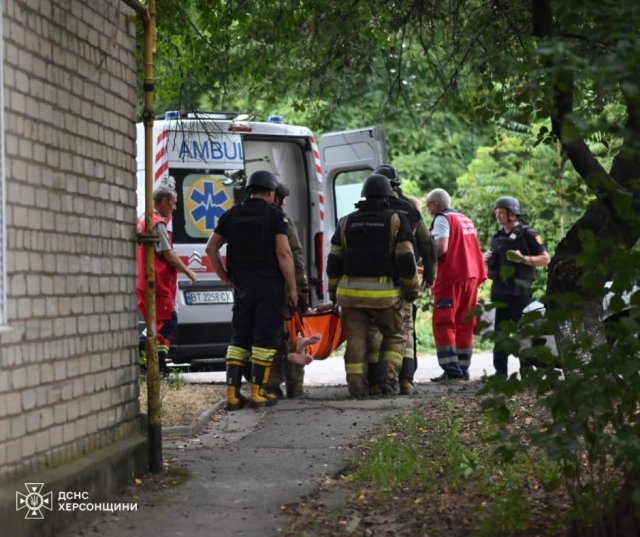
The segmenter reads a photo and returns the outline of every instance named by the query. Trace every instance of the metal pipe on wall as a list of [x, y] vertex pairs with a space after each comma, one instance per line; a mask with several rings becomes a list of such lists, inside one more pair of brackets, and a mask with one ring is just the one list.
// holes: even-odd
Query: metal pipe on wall
[[147, 335], [146, 342], [148, 403], [149, 469], [152, 473], [160, 473], [162, 469], [162, 444], [160, 382], [157, 337], [155, 283], [155, 245], [160, 238], [154, 233], [153, 214], [153, 134], [154, 112], [154, 83], [153, 62], [156, 27], [156, 7], [155, 0], [149, 0], [145, 7], [136, 0], [122, 0], [129, 6], [135, 10], [143, 25], [144, 100], [143, 119], [145, 135], [145, 232], [138, 235], [138, 241], [144, 245], [146, 308], [145, 314]]

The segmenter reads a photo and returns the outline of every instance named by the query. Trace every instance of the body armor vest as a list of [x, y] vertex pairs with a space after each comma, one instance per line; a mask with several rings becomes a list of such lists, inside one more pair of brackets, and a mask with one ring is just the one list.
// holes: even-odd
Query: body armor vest
[[[488, 264], [488, 273], [490, 278], [494, 280], [499, 280], [507, 285], [517, 284], [521, 285], [526, 282], [527, 286], [536, 279], [536, 271], [535, 267], [519, 263], [513, 263], [507, 259], [506, 254], [507, 250], [518, 250], [524, 255], [530, 255], [528, 246], [524, 237], [524, 233], [527, 227], [523, 225], [519, 225], [508, 234], [504, 232], [494, 234], [491, 240], [491, 250], [492, 254]], [[500, 272], [502, 267], [513, 267], [513, 271], [510, 276], [505, 278], [504, 271]]]
[[351, 276], [387, 276], [396, 277], [396, 273], [393, 249], [391, 243], [390, 230], [391, 218], [395, 212], [390, 209], [365, 201], [355, 205], [359, 210], [347, 217], [345, 228], [346, 249], [344, 273]]
[[389, 208], [400, 215], [406, 218], [409, 223], [412, 233], [410, 238], [414, 251], [414, 255], [417, 261], [419, 257], [417, 246], [417, 241], [415, 235], [415, 231], [417, 224], [421, 219], [421, 216], [419, 212], [411, 202], [402, 198], [389, 197]]
[[247, 200], [232, 208], [230, 218], [230, 233], [228, 238], [227, 255], [228, 268], [232, 272], [238, 269], [254, 269], [264, 267], [278, 267], [275, 246], [275, 236], [271, 225], [270, 212], [270, 207], [267, 202]]

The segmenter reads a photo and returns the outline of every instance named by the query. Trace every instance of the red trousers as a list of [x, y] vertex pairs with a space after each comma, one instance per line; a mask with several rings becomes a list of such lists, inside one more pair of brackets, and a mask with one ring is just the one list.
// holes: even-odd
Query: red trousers
[[473, 347], [473, 334], [478, 318], [471, 315], [471, 310], [477, 305], [478, 281], [475, 277], [455, 283], [450, 287], [434, 292], [433, 330], [439, 365], [446, 371], [456, 372], [468, 370]]

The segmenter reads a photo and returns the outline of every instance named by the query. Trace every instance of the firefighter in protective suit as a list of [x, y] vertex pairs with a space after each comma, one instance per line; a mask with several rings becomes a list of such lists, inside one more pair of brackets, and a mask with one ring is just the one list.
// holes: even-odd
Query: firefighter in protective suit
[[[289, 344], [290, 337], [286, 323], [283, 323], [279, 350], [275, 358], [266, 391], [280, 398], [283, 394], [281, 387], [282, 382], [285, 382], [287, 398], [293, 398], [303, 396], [304, 366], [288, 360], [287, 357], [290, 351]], [[305, 268], [303, 248], [294, 222], [288, 218], [288, 239], [293, 258], [298, 295], [298, 306], [301, 311], [305, 311], [309, 304], [309, 286]], [[290, 195], [290, 191], [284, 184], [278, 183], [276, 190], [275, 205], [284, 211], [285, 200]], [[285, 317], [290, 319], [292, 314], [290, 308], [285, 307]]]
[[385, 175], [373, 174], [365, 180], [361, 195], [366, 199], [356, 204], [356, 211], [341, 219], [331, 241], [331, 248], [327, 265], [330, 298], [340, 306], [342, 322], [347, 334], [347, 345], [345, 355], [346, 378], [350, 395], [357, 398], [369, 396], [369, 385], [367, 375], [367, 336], [372, 322], [382, 334], [379, 392], [386, 394], [396, 394], [404, 346], [403, 323], [403, 296], [411, 301], [419, 295], [420, 283], [418, 279], [409, 223], [405, 218], [389, 208], [388, 201], [394, 194]]
[[[207, 244], [206, 252], [218, 277], [226, 284], [234, 288], [234, 299], [231, 343], [228, 348], [226, 358], [227, 410], [237, 410], [246, 405], [247, 401], [240, 393], [243, 370], [250, 367], [251, 398], [250, 403], [253, 408], [274, 405], [278, 399], [267, 395], [264, 388], [268, 381], [273, 360], [278, 348], [278, 337], [282, 326], [285, 301], [285, 282], [287, 287], [287, 298], [293, 306], [297, 306], [297, 291], [293, 261], [287, 237], [287, 220], [283, 212], [273, 205], [277, 183], [272, 173], [263, 169], [250, 174], [246, 187], [250, 197], [245, 201], [236, 205], [222, 215]], [[227, 268], [223, 265], [219, 250], [225, 242], [227, 246]]]
[[[417, 262], [421, 262], [423, 266], [423, 273], [422, 282], [424, 287], [431, 287], [434, 283], [437, 264], [437, 257], [435, 251], [435, 243], [426, 225], [418, 208], [412, 200], [404, 195], [400, 187], [401, 180], [395, 167], [388, 165], [381, 165], [373, 173], [387, 176], [395, 196], [389, 197], [389, 207], [393, 210], [406, 217], [411, 227], [413, 247]], [[411, 395], [417, 392], [413, 381], [415, 372], [417, 368], [417, 359], [415, 329], [415, 322], [417, 310], [414, 302], [410, 300], [404, 300], [403, 317], [405, 341], [402, 364], [399, 377], [401, 395]], [[370, 345], [369, 356], [375, 361], [369, 363], [369, 382], [375, 386], [376, 364], [375, 342], [381, 339], [373, 334], [370, 338]], [[374, 326], [371, 332], [375, 332]]]

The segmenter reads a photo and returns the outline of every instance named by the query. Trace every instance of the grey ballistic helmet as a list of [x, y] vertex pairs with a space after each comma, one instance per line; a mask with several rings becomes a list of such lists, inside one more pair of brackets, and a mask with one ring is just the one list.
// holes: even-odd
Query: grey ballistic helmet
[[366, 178], [362, 188], [361, 196], [367, 198], [375, 198], [390, 197], [394, 196], [388, 177], [384, 175], [374, 173]]
[[401, 182], [398, 174], [396, 169], [392, 166], [388, 165], [382, 165], [374, 170], [374, 174], [380, 174], [386, 176], [389, 180], [392, 187], [399, 187]]
[[497, 199], [495, 205], [494, 210], [500, 208], [505, 209], [516, 215], [516, 216], [520, 216], [521, 212], [520, 208], [520, 204], [518, 200], [512, 197], [508, 196], [504, 196]]
[[269, 190], [276, 190], [277, 186], [277, 181], [275, 177], [271, 172], [264, 170], [255, 171], [250, 175], [246, 185], [246, 189], [250, 192], [252, 191], [253, 187], [258, 187], [263, 188]]
[[288, 187], [282, 183], [278, 182], [277, 184], [276, 191], [276, 197], [281, 199], [282, 200], [283, 200], [288, 196], [290, 195], [290, 191]]

